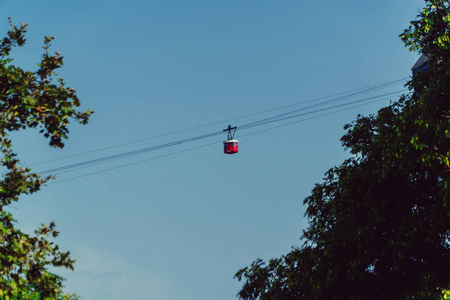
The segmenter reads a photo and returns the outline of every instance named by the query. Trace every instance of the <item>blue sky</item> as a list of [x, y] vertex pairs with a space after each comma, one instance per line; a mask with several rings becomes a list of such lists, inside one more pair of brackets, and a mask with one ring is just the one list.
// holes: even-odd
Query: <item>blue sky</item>
[[[239, 126], [297, 108], [297, 106], [255, 115], [249, 115], [406, 77], [418, 56], [405, 49], [398, 36], [424, 5], [419, 0], [373, 1], [255, 1], [119, 1], [42, 1], [0, 0], [0, 28], [4, 35], [8, 29], [7, 16], [17, 24], [24, 22], [29, 24], [26, 47], [13, 51], [16, 64], [34, 70], [41, 54], [44, 34], [56, 36], [51, 50], [63, 53], [65, 65], [58, 74], [77, 90], [84, 109], [90, 108], [96, 111], [87, 127], [73, 124], [69, 140], [62, 151], [50, 149], [36, 132], [28, 131], [13, 136], [16, 147], [24, 163], [39, 171], [220, 131], [230, 124], [238, 127], [236, 137], [240, 142], [240, 153], [229, 157], [222, 153], [222, 136], [192, 142], [126, 159], [58, 175], [57, 180], [35, 195], [23, 198], [12, 210], [24, 231], [31, 231], [41, 223], [55, 220], [61, 234], [58, 242], [63, 249], [70, 250], [77, 261], [75, 272], [61, 272], [67, 279], [67, 292], [77, 292], [84, 299], [157, 299], [218, 300], [235, 298], [241, 284], [232, 278], [236, 271], [258, 258], [269, 259], [287, 253], [291, 247], [300, 245], [301, 230], [307, 226], [302, 201], [329, 168], [343, 161], [349, 154], [342, 149], [339, 139], [344, 133], [342, 127], [356, 118], [357, 114], [371, 114], [389, 103], [389, 99], [309, 120], [297, 118], [298, 123], [274, 129], [285, 121], [240, 131]], [[203, 127], [158, 138], [149, 138], [199, 126]], [[125, 143], [129, 144], [83, 155], [78, 154]], [[91, 175], [86, 174], [116, 167], [116, 169]], [[34, 164], [59, 158], [63, 159], [44, 164]], [[403, 87], [398, 85], [388, 91], [395, 91]], [[205, 144], [211, 145], [184, 151]]]

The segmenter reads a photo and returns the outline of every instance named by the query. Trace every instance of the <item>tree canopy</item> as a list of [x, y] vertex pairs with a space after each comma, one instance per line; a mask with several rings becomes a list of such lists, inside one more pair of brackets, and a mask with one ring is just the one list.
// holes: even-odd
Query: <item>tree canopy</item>
[[238, 271], [235, 277], [245, 282], [238, 296], [244, 299], [437, 299], [449, 296], [450, 272], [450, 9], [448, 0], [426, 0], [424, 9], [400, 36], [408, 49], [427, 56], [429, 65], [428, 70], [419, 72], [408, 81], [409, 92], [390, 105], [369, 116], [360, 116], [352, 123], [345, 126], [347, 132], [341, 139], [343, 146], [351, 152], [351, 157], [328, 171], [322, 183], [316, 185], [304, 202], [307, 206], [306, 214], [310, 224], [303, 232], [304, 243], [287, 254], [266, 263], [259, 258], [249, 266]]
[[53, 241], [58, 235], [54, 222], [42, 226], [36, 230], [34, 235], [27, 234], [18, 229], [12, 214], [7, 209], [10, 204], [19, 200], [21, 195], [36, 193], [51, 177], [42, 178], [28, 168], [22, 166], [14, 150], [12, 141], [9, 137], [12, 132], [30, 128], [37, 129], [48, 141], [51, 147], [62, 148], [69, 132], [68, 127], [70, 120], [74, 120], [82, 124], [86, 124], [92, 111], [81, 112], [76, 109], [81, 105], [74, 89], [67, 87], [63, 79], [57, 77], [55, 71], [63, 65], [63, 57], [57, 52], [50, 54], [49, 48], [53, 37], [49, 36], [44, 39], [44, 53], [36, 71], [28, 71], [14, 65], [11, 53], [15, 47], [24, 46], [27, 25], [15, 26], [10, 19], [11, 29], [0, 42], [0, 147], [2, 158], [0, 163], [2, 174], [0, 181], [0, 299], [74, 299], [75, 296], [65, 295], [62, 290], [61, 278], [49, 271], [48, 267], [63, 267], [73, 269], [74, 261], [68, 252], [61, 251]]

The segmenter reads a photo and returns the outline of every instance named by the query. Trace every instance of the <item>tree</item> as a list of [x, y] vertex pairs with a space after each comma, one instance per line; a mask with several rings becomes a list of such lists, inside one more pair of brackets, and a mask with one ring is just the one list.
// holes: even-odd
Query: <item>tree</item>
[[2, 155], [1, 165], [2, 177], [0, 181], [0, 299], [74, 299], [73, 296], [65, 295], [62, 291], [62, 278], [48, 271], [48, 267], [63, 267], [73, 269], [74, 260], [70, 257], [70, 253], [61, 251], [52, 240], [58, 236], [54, 223], [43, 225], [35, 231], [34, 235], [25, 234], [18, 229], [12, 214], [5, 209], [12, 203], [19, 200], [20, 195], [36, 193], [52, 176], [42, 178], [28, 168], [22, 167], [18, 158], [12, 147], [12, 142], [9, 138], [10, 133], [25, 129], [36, 129], [48, 139], [50, 147], [62, 148], [69, 132], [67, 127], [71, 119], [83, 124], [87, 124], [91, 111], [81, 112], [76, 109], [81, 105], [74, 89], [67, 87], [63, 79], [56, 77], [55, 71], [63, 65], [63, 59], [60, 53], [50, 54], [49, 49], [53, 36], [45, 37], [43, 55], [37, 71], [26, 71], [12, 64], [13, 60], [10, 55], [14, 47], [22, 47], [25, 43], [26, 24], [16, 27], [10, 20], [11, 29], [0, 43], [0, 148]]
[[450, 10], [448, 0], [425, 0], [425, 8], [400, 36], [410, 51], [416, 51], [427, 56], [429, 61], [428, 70], [416, 74], [407, 84], [410, 92], [402, 96], [400, 100], [370, 116], [360, 116], [351, 124], [345, 126], [347, 132], [341, 139], [343, 146], [350, 150], [352, 156], [326, 173], [323, 183], [317, 184], [310, 195], [303, 201], [307, 206], [306, 214], [310, 225], [303, 232], [304, 245], [279, 258], [270, 260], [267, 266], [260, 258], [234, 276], [245, 282], [238, 296], [243, 299], [434, 299], [449, 297], [450, 275]]

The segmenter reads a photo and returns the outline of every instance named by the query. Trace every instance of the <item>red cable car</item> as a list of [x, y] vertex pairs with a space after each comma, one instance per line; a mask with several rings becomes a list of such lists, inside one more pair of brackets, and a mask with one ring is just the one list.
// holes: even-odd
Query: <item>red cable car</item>
[[237, 127], [231, 127], [231, 125], [228, 125], [228, 128], [222, 131], [228, 131], [228, 133], [227, 140], [223, 142], [224, 146], [224, 153], [227, 154], [233, 154], [238, 153], [238, 140], [236, 140], [234, 139], [234, 135], [236, 131]]

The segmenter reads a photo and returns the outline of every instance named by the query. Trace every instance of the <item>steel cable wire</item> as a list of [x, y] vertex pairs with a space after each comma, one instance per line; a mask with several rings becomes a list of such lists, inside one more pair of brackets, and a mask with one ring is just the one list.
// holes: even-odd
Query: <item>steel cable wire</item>
[[[119, 144], [101, 148], [72, 155], [31, 164], [30, 166], [34, 166], [56, 161], [62, 160], [79, 156], [93, 153], [132, 144], [163, 137], [196, 129], [202, 128], [213, 125], [220, 124], [234, 120], [245, 118], [291, 107], [313, 102], [332, 97], [341, 96], [315, 105], [323, 105], [328, 102], [341, 100], [370, 92], [397, 84], [405, 81], [408, 77], [403, 78], [387, 82], [366, 87], [352, 90], [327, 96], [316, 98], [312, 100], [305, 101], [267, 110], [241, 116], [221, 121], [206, 124], [172, 132], [151, 137], [134, 141]], [[295, 111], [288, 112], [281, 115], [294, 113]], [[265, 118], [267, 119], [276, 118], [275, 117]], [[297, 110], [302, 110], [302, 108]], [[261, 120], [256, 122], [263, 121]]]
[[[125, 167], [157, 159], [181, 153], [217, 144], [217, 141], [210, 143], [201, 145], [162, 155], [133, 162], [109, 168], [93, 172], [72, 177], [54, 182], [48, 183], [47, 185], [57, 184], [68, 181], [93, 175]], [[343, 109], [337, 110], [305, 119], [300, 120], [279, 125], [253, 132], [242, 135], [240, 136], [243, 137], [248, 136], [275, 129], [310, 120], [329, 115], [343, 111], [359, 107], [383, 100], [386, 100], [387, 98], [379, 99], [361, 104], [356, 105], [352, 107], [347, 107]], [[61, 172], [57, 175], [97, 165], [96, 163], [95, 165], [91, 165]]]
[[[249, 123], [239, 127], [239, 130], [245, 130], [255, 127], [300, 117], [342, 107], [365, 102], [372, 100], [377, 99], [396, 94], [403, 91], [392, 92], [370, 97], [332, 106], [310, 111], [310, 109], [332, 103], [351, 97], [363, 94], [377, 89], [381, 86], [389, 86], [399, 81], [398, 79], [397, 81], [379, 85], [352, 93], [346, 96], [336, 98], [287, 112], [257, 121]], [[130, 157], [144, 153], [178, 145], [211, 137], [222, 134], [224, 133], [221, 131], [184, 139], [172, 142], [140, 149], [103, 157], [86, 161], [46, 170], [37, 173], [41, 174], [60, 173], [74, 170], [78, 170], [88, 166], [92, 166]]]

